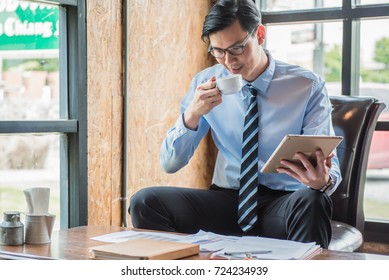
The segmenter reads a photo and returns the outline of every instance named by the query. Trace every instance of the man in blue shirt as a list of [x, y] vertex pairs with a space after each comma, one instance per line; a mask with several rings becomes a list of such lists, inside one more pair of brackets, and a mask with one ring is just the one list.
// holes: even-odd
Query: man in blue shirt
[[[142, 189], [132, 197], [129, 211], [134, 227], [191, 233], [202, 230], [225, 234], [262, 236], [306, 242], [315, 241], [326, 249], [331, 239], [332, 204], [330, 195], [340, 183], [341, 179], [338, 160], [335, 153], [326, 158], [319, 149], [316, 153], [317, 164], [313, 165], [304, 154], [298, 153], [294, 156], [303, 166], [282, 160], [283, 168], [278, 168], [278, 174], [263, 174], [259, 171], [286, 134], [334, 135], [331, 120], [331, 105], [322, 79], [311, 71], [275, 60], [262, 46], [265, 39], [265, 30], [261, 22], [260, 14], [251, 0], [220, 0], [212, 8], [204, 21], [202, 38], [209, 41], [209, 51], [216, 59], [218, 64], [204, 70], [195, 76], [186, 95], [181, 104], [182, 113], [167, 134], [161, 146], [160, 159], [162, 168], [169, 173], [177, 172], [188, 163], [203, 137], [210, 131], [218, 150], [212, 185], [208, 190], [172, 187], [151, 187]], [[256, 99], [259, 119], [256, 131], [258, 142], [256, 156], [255, 189], [252, 193], [254, 214], [250, 226], [244, 227], [239, 222], [239, 193], [241, 176], [242, 140], [246, 111], [254, 94]], [[243, 86], [240, 92], [223, 96], [216, 86], [216, 79], [233, 74], [242, 74]]]

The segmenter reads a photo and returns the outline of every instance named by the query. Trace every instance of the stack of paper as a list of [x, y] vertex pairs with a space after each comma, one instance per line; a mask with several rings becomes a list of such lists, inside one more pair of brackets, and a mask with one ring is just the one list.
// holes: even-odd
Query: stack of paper
[[[209, 253], [211, 259], [263, 259], [276, 260], [299, 259], [308, 259], [321, 252], [321, 247], [313, 242], [309, 243], [296, 242], [294, 241], [260, 237], [242, 237], [221, 235], [210, 232], [201, 231], [192, 235], [184, 235], [172, 233], [153, 231], [127, 230], [95, 237], [91, 239], [106, 242], [117, 242], [119, 248], [122, 248], [124, 243], [135, 244], [141, 240], [147, 240], [141, 249], [153, 248], [152, 242], [170, 242], [176, 244], [186, 244], [190, 243], [197, 246], [197, 252]], [[126, 257], [129, 258], [128, 254], [135, 254], [129, 250]], [[167, 255], [171, 259], [173, 255]], [[180, 255], [177, 258], [186, 256]], [[163, 258], [166, 258], [166, 254]]]
[[200, 245], [200, 252], [214, 252], [222, 249], [229, 244], [238, 240], [241, 237], [233, 236], [229, 236], [217, 234], [211, 232], [207, 232], [200, 230], [198, 233], [191, 235], [172, 233], [157, 231], [126, 230], [93, 237], [91, 239], [102, 242], [116, 243], [143, 238], [146, 239], [177, 242], [191, 243]]
[[211, 255], [211, 259], [260, 259], [277, 260], [300, 259], [310, 258], [321, 250], [320, 246], [315, 244], [314, 242], [308, 243], [297, 242], [293, 241], [259, 237], [241, 237], [238, 241], [231, 243], [223, 249]]
[[96, 259], [126, 260], [169, 260], [178, 259], [198, 254], [199, 252], [199, 245], [187, 243], [183, 243], [159, 240], [145, 239], [139, 238], [141, 239], [134, 239], [118, 243], [102, 245], [89, 248], [90, 257]]

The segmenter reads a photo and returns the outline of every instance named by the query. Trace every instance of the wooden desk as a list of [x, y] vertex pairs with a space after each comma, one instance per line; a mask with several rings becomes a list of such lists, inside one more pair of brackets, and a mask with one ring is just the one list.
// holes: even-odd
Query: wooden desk
[[[89, 239], [92, 237], [114, 232], [127, 230], [128, 229], [114, 226], [83, 226], [85, 227], [80, 227], [57, 231], [53, 232], [52, 240], [51, 244], [39, 245], [29, 245], [27, 244], [19, 246], [0, 246], [0, 259], [9, 257], [17, 259], [26, 257], [33, 258], [37, 258], [41, 257], [46, 258], [60, 259], [77, 260], [84, 260], [89, 259], [88, 254], [88, 247], [99, 245], [105, 243]], [[389, 256], [376, 254], [354, 253], [341, 252], [337, 251], [324, 250], [312, 259], [317, 260], [381, 260], [385, 259], [389, 260]], [[200, 253], [199, 255], [188, 258], [193, 260], [208, 259], [209, 254]], [[7, 253], [14, 254], [13, 256], [7, 255]]]

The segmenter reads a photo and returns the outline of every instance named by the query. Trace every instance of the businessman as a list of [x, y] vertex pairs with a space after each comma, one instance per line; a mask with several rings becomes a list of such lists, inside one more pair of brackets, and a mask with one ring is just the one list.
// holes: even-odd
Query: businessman
[[[181, 104], [182, 113], [167, 133], [160, 150], [161, 167], [170, 174], [178, 171], [188, 163], [203, 137], [210, 131], [218, 150], [212, 184], [209, 188], [201, 189], [161, 186], [144, 188], [132, 196], [129, 209], [134, 227], [188, 233], [204, 230], [224, 234], [261, 236], [307, 242], [316, 242], [324, 248], [328, 247], [331, 237], [332, 202], [330, 197], [341, 181], [338, 159], [335, 153], [325, 157], [321, 150], [316, 151], [316, 163], [312, 164], [304, 154], [296, 153], [295, 158], [300, 164], [282, 160], [282, 166], [273, 174], [264, 174], [259, 171], [286, 134], [334, 135], [331, 119], [331, 105], [322, 78], [307, 69], [275, 60], [263, 46], [266, 34], [259, 12], [251, 0], [220, 0], [211, 8], [203, 23], [202, 38], [207, 43], [210, 54], [214, 56], [218, 63], [196, 74]], [[233, 95], [222, 95], [216, 86], [216, 79], [232, 74], [241, 74], [243, 79], [242, 89]]]

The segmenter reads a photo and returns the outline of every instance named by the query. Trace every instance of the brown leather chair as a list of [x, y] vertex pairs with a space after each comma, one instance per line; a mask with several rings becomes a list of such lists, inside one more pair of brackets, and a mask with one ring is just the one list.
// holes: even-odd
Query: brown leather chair
[[330, 96], [333, 107], [332, 117], [335, 134], [344, 138], [337, 150], [342, 175], [343, 179], [336, 191], [331, 196], [334, 208], [332, 227], [332, 238], [329, 247], [332, 250], [347, 251], [352, 252], [359, 248], [363, 242], [364, 223], [363, 200], [367, 165], [369, 152], [372, 138], [379, 115], [386, 106], [375, 98], [365, 97], [337, 96]]

